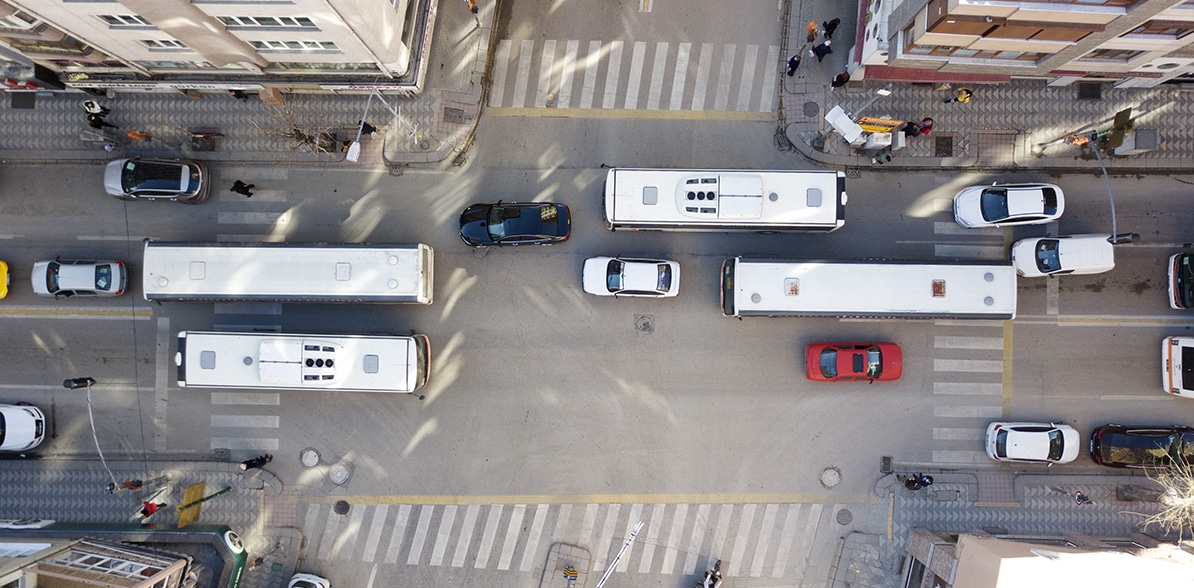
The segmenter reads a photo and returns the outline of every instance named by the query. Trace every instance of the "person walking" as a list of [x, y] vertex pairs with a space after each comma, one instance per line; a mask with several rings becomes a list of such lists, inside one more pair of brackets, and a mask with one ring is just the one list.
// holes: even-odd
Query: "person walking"
[[[251, 191], [255, 186], [255, 184], [247, 184], [240, 180], [236, 180], [230, 190], [231, 191], [243, 195], [247, 198], [251, 198], [253, 194]], [[246, 469], [243, 466], [242, 462], [242, 469]], [[253, 458], [257, 460], [261, 458]], [[257, 468], [261, 466], [253, 466]]]
[[922, 135], [929, 135], [932, 129], [933, 123], [933, 119], [929, 117], [925, 117], [917, 126], [917, 134]]
[[827, 39], [831, 39], [832, 35], [836, 30], [840, 24], [840, 18], [835, 18], [829, 21], [823, 22], [823, 26], [824, 34]]
[[468, 0], [468, 8], [470, 13], [474, 14], [478, 14], [477, 0]]
[[848, 71], [844, 71], [833, 78], [831, 82], [831, 88], [837, 88], [843, 86], [850, 81], [850, 76]]
[[144, 518], [148, 518], [154, 515], [159, 509], [167, 506], [167, 503], [158, 503], [150, 501], [144, 501], [143, 506], [140, 512]]
[[818, 28], [816, 21], [810, 21], [806, 27], [807, 37], [807, 42], [811, 43], [815, 42]]
[[94, 114], [103, 117], [109, 115], [111, 111], [108, 108], [101, 105], [97, 102], [93, 100], [88, 100], [83, 103], [84, 110], [89, 114]]
[[799, 52], [789, 58], [787, 62], [787, 76], [792, 77], [801, 63], [801, 58]]
[[228, 91], [231, 96], [236, 99], [243, 102], [248, 102], [248, 97], [244, 91], [237, 89], [233, 89]]
[[360, 127], [360, 131], [362, 135], [368, 135], [375, 140], [377, 137], [377, 128], [364, 120], [360, 120], [359, 123]]
[[816, 45], [810, 50], [812, 54], [816, 56], [819, 63], [822, 61], [825, 56], [832, 53], [831, 41], [828, 40], [823, 43]]
[[240, 464], [241, 471], [246, 471], [252, 469], [259, 469], [265, 467], [263, 466], [272, 461], [272, 455], [268, 454], [264, 454], [244, 461]]
[[958, 91], [955, 97], [944, 100], [944, 103], [962, 103], [964, 104], [969, 103], [973, 93], [972, 90], [967, 87], [961, 87]]
[[105, 121], [102, 115], [96, 114], [87, 114], [86, 117], [87, 124], [92, 128], [99, 130], [101, 130], [106, 127], [115, 128], [119, 128], [118, 126], [109, 123]]

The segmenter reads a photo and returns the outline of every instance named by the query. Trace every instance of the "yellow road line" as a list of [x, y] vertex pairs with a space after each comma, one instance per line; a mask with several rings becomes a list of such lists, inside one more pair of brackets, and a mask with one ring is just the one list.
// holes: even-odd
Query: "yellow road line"
[[0, 316], [19, 317], [71, 318], [75, 317], [98, 318], [149, 318], [153, 317], [153, 311], [148, 309], [103, 309], [61, 308], [9, 307], [0, 306]]
[[718, 111], [664, 110], [557, 108], [494, 107], [485, 109], [486, 115], [505, 117], [568, 118], [633, 119], [696, 120], [749, 121], [772, 121], [776, 119], [774, 113], [766, 112]]
[[823, 494], [586, 494], [564, 495], [499, 495], [457, 496], [432, 495], [350, 496], [320, 496], [300, 495], [289, 497], [290, 503], [331, 504], [341, 500], [360, 505], [406, 504], [417, 505], [523, 504], [549, 504], [614, 503], [621, 504], [634, 503], [653, 504], [662, 503], [713, 504], [790, 503], [853, 504], [874, 502], [877, 498], [870, 494]]
[[1013, 392], [1012, 381], [1012, 361], [1013, 321], [1004, 321], [1003, 334], [1003, 353], [1002, 388], [1002, 410], [1003, 418], [1010, 418], [1011, 412], [1012, 390]]

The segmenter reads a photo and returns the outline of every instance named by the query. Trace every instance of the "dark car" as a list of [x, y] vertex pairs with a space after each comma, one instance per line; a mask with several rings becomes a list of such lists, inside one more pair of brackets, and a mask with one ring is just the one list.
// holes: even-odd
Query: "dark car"
[[1168, 468], [1177, 463], [1194, 463], [1194, 428], [1178, 425], [1166, 427], [1130, 426], [1108, 424], [1094, 429], [1091, 434], [1089, 451], [1094, 462], [1109, 467], [1144, 468]]
[[534, 244], [547, 245], [567, 240], [570, 233], [570, 213], [567, 205], [551, 203], [499, 203], [493, 204], [474, 204], [464, 210], [460, 218], [460, 233], [464, 242], [472, 247]]
[[189, 204], [197, 204], [207, 199], [209, 192], [208, 174], [205, 165], [194, 161], [139, 158], [116, 159], [107, 164], [104, 176], [104, 186], [108, 194], [123, 200], [149, 200], [164, 199]]

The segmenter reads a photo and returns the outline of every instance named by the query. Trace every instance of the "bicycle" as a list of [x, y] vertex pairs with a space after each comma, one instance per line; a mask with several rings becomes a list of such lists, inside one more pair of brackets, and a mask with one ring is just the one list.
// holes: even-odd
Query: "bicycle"
[[1066, 490], [1053, 486], [1045, 486], [1049, 490], [1064, 495], [1073, 499], [1077, 505], [1091, 505], [1095, 503], [1082, 492], [1078, 491], [1070, 492]]

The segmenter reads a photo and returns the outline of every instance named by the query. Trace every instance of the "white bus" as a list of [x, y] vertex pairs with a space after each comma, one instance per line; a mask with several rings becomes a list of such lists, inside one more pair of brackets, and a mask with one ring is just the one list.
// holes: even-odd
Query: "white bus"
[[178, 336], [178, 349], [175, 358], [179, 387], [411, 393], [425, 386], [429, 379], [430, 347], [427, 336], [285, 334], [257, 332], [182, 332]]
[[145, 299], [149, 301], [223, 301], [385, 303], [410, 303], [431, 304], [433, 295], [433, 249], [427, 245], [363, 244], [215, 243], [172, 243], [147, 240], [145, 244], [142, 281]]
[[622, 228], [656, 230], [786, 232], [829, 232], [841, 227], [845, 219], [845, 173], [837, 171], [675, 170], [614, 168], [609, 170], [605, 181], [603, 214], [606, 227], [612, 231]]
[[1016, 272], [1008, 262], [968, 261], [937, 262], [925, 261], [799, 261], [755, 260], [736, 257], [723, 262], [721, 280], [721, 304], [725, 316], [809, 316], [898, 318], [1013, 319], [1017, 310]]

